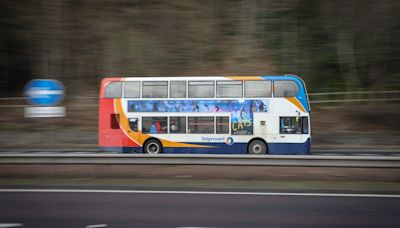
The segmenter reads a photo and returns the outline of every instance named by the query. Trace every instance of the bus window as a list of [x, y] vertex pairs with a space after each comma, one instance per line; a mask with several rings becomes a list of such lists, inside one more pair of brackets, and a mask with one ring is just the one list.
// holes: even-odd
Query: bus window
[[142, 91], [142, 97], [145, 98], [167, 98], [168, 96], [168, 82], [166, 81], [145, 81], [143, 82]]
[[280, 134], [300, 134], [302, 133], [301, 122], [300, 118], [296, 117], [280, 117]]
[[121, 128], [119, 126], [119, 114], [111, 114], [110, 117], [111, 129], [117, 129]]
[[302, 134], [307, 134], [309, 133], [308, 126], [308, 117], [303, 117], [301, 118], [302, 120]]
[[189, 93], [189, 98], [213, 98], [214, 96], [214, 81], [189, 81], [189, 89], [188, 87]]
[[216, 133], [219, 134], [229, 134], [229, 117], [216, 117]]
[[220, 98], [241, 98], [242, 96], [242, 92], [243, 88], [242, 81], [217, 81], [217, 97]]
[[124, 97], [127, 98], [140, 98], [140, 82], [125, 82], [124, 91]]
[[121, 98], [122, 94], [122, 83], [120, 82], [112, 82], [108, 84], [105, 89], [105, 98]]
[[138, 132], [138, 118], [129, 118], [129, 125], [131, 130], [135, 132]]
[[272, 91], [271, 89], [272, 85], [271, 81], [245, 81], [245, 97], [250, 98], [256, 98], [271, 97], [272, 95]]
[[156, 134], [160, 134], [167, 133], [167, 117], [142, 117], [142, 132], [145, 133]]
[[185, 134], [186, 132], [186, 117], [170, 117], [170, 133], [174, 134], [177, 133], [181, 133]]
[[297, 94], [299, 90], [299, 88], [296, 82], [292, 81], [274, 81], [274, 97], [295, 97]]
[[186, 98], [186, 81], [171, 81], [170, 84], [170, 98]]
[[214, 117], [188, 117], [188, 133], [195, 134], [200, 134], [207, 133], [214, 134]]

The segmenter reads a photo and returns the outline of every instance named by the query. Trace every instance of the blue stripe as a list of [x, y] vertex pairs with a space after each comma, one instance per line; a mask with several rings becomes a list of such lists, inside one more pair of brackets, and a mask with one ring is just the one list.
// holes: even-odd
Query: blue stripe
[[109, 152], [129, 153], [143, 153], [143, 148], [141, 147], [99, 147], [99, 150]]
[[247, 148], [247, 144], [245, 143], [236, 143], [232, 145], [228, 145], [225, 143], [195, 143], [197, 144], [205, 146], [213, 146], [210, 148], [190, 148], [186, 147], [184, 148], [176, 148], [172, 147], [168, 148], [164, 148], [164, 153], [180, 153], [201, 154], [241, 154], [246, 153]]
[[269, 143], [268, 146], [269, 150], [269, 154], [278, 154], [285, 155], [304, 154], [309, 154], [310, 152], [311, 141], [310, 138], [304, 143]]

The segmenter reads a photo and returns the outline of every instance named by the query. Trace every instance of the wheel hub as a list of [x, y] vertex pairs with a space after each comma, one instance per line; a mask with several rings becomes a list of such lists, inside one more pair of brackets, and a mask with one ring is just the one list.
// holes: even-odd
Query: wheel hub
[[155, 144], [150, 144], [148, 147], [148, 151], [151, 153], [158, 153], [159, 149], [159, 147]]
[[253, 147], [253, 151], [256, 153], [261, 153], [262, 151], [262, 146], [260, 145], [254, 145]]

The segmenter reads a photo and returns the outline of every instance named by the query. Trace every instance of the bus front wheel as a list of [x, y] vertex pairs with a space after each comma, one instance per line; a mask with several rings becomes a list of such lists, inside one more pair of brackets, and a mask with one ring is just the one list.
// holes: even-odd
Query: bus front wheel
[[144, 146], [144, 152], [148, 154], [157, 154], [162, 153], [162, 147], [161, 143], [158, 140], [152, 139], [148, 141], [147, 141]]
[[266, 154], [268, 150], [267, 147], [267, 146], [263, 141], [259, 140], [253, 140], [255, 141], [251, 141], [248, 146], [248, 153], [251, 154]]

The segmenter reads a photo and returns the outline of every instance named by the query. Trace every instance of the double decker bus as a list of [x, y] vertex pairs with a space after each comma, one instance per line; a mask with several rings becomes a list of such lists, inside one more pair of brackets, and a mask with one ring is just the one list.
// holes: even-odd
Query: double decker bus
[[255, 154], [306, 154], [310, 152], [311, 137], [310, 132], [310, 107], [304, 82], [298, 77], [293, 74], [283, 76], [230, 76], [164, 77], [122, 77], [104, 78], [101, 83], [99, 103], [99, 148], [108, 151], [130, 152], [154, 154], [163, 153], [195, 153], [238, 154], [242, 153]]

